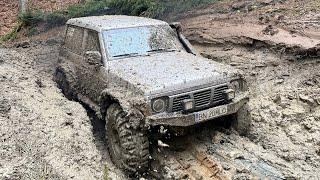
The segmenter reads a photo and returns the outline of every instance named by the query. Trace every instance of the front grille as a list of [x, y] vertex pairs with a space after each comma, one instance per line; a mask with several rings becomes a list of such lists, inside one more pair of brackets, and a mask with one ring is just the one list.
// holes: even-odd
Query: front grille
[[216, 104], [217, 103], [224, 101], [226, 97], [225, 98], [224, 91], [228, 89], [228, 86], [221, 86], [214, 89], [213, 99], [212, 97], [212, 102]]
[[190, 95], [185, 95], [177, 97], [176, 97], [173, 99], [172, 110], [174, 112], [183, 110], [181, 102], [186, 99], [190, 99]]
[[197, 107], [206, 105], [210, 104], [211, 94], [211, 89], [209, 89], [207, 90], [194, 93], [193, 97], [194, 95], [194, 98], [195, 106]]
[[223, 103], [226, 99], [225, 98], [224, 91], [228, 89], [228, 85], [223, 85], [225, 86], [221, 86], [203, 90], [191, 92], [180, 96], [173, 97], [171, 100], [171, 112], [176, 112], [181, 111], [183, 110], [182, 103], [183, 100], [193, 98], [194, 100], [195, 105], [194, 110], [202, 109], [208, 107]]

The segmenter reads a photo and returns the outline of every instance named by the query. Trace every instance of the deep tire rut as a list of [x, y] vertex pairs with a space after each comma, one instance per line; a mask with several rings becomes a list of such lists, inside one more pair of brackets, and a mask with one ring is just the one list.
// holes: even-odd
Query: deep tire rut
[[[188, 179], [192, 180], [221, 179], [264, 179], [268, 178], [277, 179], [283, 179], [285, 178], [281, 171], [281, 166], [285, 167], [288, 165], [280, 160], [279, 161], [280, 165], [269, 164], [268, 159], [276, 157], [272, 154], [259, 149], [257, 145], [256, 145], [247, 138], [239, 136], [236, 132], [228, 133], [224, 133], [214, 130], [209, 130], [201, 133], [200, 137], [197, 135], [191, 135], [187, 137], [179, 138], [172, 140], [173, 144], [172, 143], [168, 149], [158, 149], [158, 153], [154, 156], [158, 161], [163, 172], [164, 179]], [[257, 153], [253, 152], [253, 150], [260, 151]]]

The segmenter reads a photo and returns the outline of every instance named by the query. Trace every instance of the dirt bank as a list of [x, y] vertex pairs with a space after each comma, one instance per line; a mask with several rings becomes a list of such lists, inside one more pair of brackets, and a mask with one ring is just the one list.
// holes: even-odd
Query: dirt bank
[[[2, 36], [8, 33], [17, 25], [19, 12], [19, 1], [17, 0], [14, 1], [10, 0], [1, 0], [0, 5], [0, 36]], [[40, 9], [43, 12], [51, 12], [59, 10], [62, 10], [71, 5], [83, 2], [85, 2], [85, 0], [58, 0], [52, 1], [32, 0], [28, 0], [30, 1], [26, 1], [26, 7], [28, 7], [28, 9], [36, 11]]]
[[104, 174], [114, 178], [119, 178], [109, 167], [105, 156], [100, 150], [104, 148], [99, 142], [94, 134], [92, 124], [88, 116], [86, 111], [79, 103], [70, 101], [65, 98], [52, 79], [52, 75], [57, 59], [58, 50], [57, 39], [53, 39], [46, 42], [38, 42], [30, 44], [25, 43], [22, 48], [0, 49], [0, 130], [1, 134], [0, 139], [0, 179], [93, 179], [103, 179]]
[[[236, 132], [223, 129], [216, 129], [216, 126], [212, 126], [182, 140], [185, 144], [179, 148], [175, 148], [177, 142], [173, 142], [173, 147], [161, 151], [171, 160], [169, 164], [163, 163], [164, 174], [179, 176], [187, 176], [193, 179], [201, 178], [208, 179], [212, 178], [221, 179], [253, 179], [257, 178], [288, 179], [318, 179], [320, 175], [318, 171], [320, 164], [320, 143], [319, 139], [320, 133], [320, 76], [319, 37], [314, 30], [319, 28], [318, 23], [312, 20], [319, 15], [319, 11], [310, 11], [314, 6], [309, 7], [316, 1], [309, 1], [305, 4], [295, 1], [252, 1], [224, 2], [215, 4], [207, 8], [191, 12], [181, 19], [184, 27], [184, 31], [187, 36], [202, 55], [213, 60], [231, 65], [242, 70], [248, 80], [250, 95], [250, 106], [253, 119], [251, 131], [247, 137], [239, 137]], [[211, 177], [199, 170], [201, 166], [205, 165], [199, 157], [198, 152], [204, 153], [204, 157], [214, 163], [209, 164], [209, 169], [214, 167], [216, 176]], [[268, 22], [260, 22], [260, 15], [270, 15]], [[299, 17], [291, 15], [289, 8], [300, 13]], [[274, 20], [279, 16], [287, 20], [278, 23]], [[313, 12], [314, 16], [310, 16]]]

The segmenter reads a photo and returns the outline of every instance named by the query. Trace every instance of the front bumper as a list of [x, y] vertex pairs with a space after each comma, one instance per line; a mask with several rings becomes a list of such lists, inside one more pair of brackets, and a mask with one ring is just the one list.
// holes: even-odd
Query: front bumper
[[164, 125], [165, 126], [176, 126], [185, 127], [193, 125], [220, 117], [236, 113], [244, 104], [248, 102], [249, 98], [248, 97], [248, 93], [244, 93], [242, 94], [237, 96], [237, 98], [232, 101], [232, 102], [225, 105], [218, 106], [207, 109], [200, 111], [189, 113], [166, 113], [158, 114], [146, 117], [146, 124], [152, 126]]

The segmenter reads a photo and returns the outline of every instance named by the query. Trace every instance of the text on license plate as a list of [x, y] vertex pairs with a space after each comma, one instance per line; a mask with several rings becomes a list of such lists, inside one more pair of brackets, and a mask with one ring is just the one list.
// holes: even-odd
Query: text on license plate
[[195, 120], [196, 122], [200, 122], [206, 120], [212, 119], [219, 116], [226, 115], [228, 112], [228, 106], [226, 105], [224, 106], [217, 107], [209, 110], [208, 110], [200, 112], [199, 111], [196, 115], [195, 113]]

